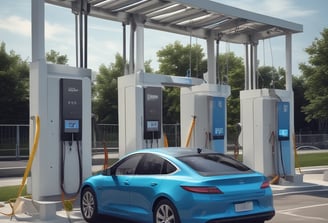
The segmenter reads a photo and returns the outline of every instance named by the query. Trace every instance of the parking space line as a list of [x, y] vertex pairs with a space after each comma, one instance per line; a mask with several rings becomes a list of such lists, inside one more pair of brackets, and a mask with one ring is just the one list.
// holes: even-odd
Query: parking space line
[[313, 220], [327, 222], [327, 219], [322, 218], [318, 217], [303, 216], [303, 215], [294, 214], [288, 211], [278, 211], [277, 213], [291, 216], [300, 218], [304, 219]]
[[325, 204], [308, 205], [308, 206], [299, 207], [283, 210], [276, 211], [277, 213], [291, 216], [298, 217], [303, 219], [316, 220], [320, 221], [327, 222], [328, 219], [323, 218], [319, 217], [317, 217], [305, 216], [292, 213], [293, 211], [297, 211], [299, 210], [312, 208], [328, 206], [328, 203], [323, 203]]
[[279, 212], [284, 212], [295, 211], [305, 209], [319, 207], [328, 206], [328, 203], [324, 203], [322, 204], [310, 205], [306, 206], [293, 208], [284, 210], [280, 210]]

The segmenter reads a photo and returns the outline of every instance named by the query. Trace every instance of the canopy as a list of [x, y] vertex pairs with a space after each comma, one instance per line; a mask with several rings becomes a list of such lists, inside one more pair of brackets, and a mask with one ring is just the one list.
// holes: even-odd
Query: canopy
[[72, 8], [73, 12], [82, 13], [101, 18], [121, 22], [128, 25], [136, 21], [143, 23], [145, 28], [147, 28], [180, 34], [206, 39], [211, 36], [215, 39], [233, 43], [248, 43], [277, 36], [296, 33], [303, 31], [303, 26], [295, 23], [251, 12], [219, 3], [207, 0], [109, 0], [46, 0], [47, 3], [65, 7]]

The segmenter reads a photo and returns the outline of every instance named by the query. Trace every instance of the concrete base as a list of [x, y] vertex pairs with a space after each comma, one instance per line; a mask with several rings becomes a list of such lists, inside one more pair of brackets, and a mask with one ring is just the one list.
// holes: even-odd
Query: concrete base
[[52, 220], [56, 218], [57, 206], [62, 202], [58, 201], [34, 201], [34, 200], [22, 197], [19, 197], [16, 201], [14, 205], [15, 213], [15, 217], [18, 221], [27, 220], [40, 219], [41, 221], [45, 221]]
[[305, 175], [301, 174], [296, 174], [293, 176], [287, 176], [284, 178], [280, 178], [279, 183], [279, 185], [290, 186], [290, 185], [297, 186], [298, 186], [303, 184], [303, 176]]
[[45, 201], [47, 202], [39, 201], [37, 203], [39, 206], [40, 220], [44, 221], [54, 219], [56, 218], [57, 204], [61, 203], [59, 202], [53, 202]]
[[325, 170], [323, 174], [323, 179], [324, 181], [328, 181], [328, 170]]

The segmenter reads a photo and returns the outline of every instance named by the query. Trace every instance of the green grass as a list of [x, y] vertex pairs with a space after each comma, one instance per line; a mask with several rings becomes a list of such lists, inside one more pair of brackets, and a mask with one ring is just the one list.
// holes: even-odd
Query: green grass
[[298, 167], [299, 164], [301, 166], [299, 167], [317, 166], [319, 166], [328, 165], [328, 153], [311, 153], [309, 154], [298, 154], [296, 158], [295, 156], [296, 167]]
[[[10, 199], [16, 199], [17, 197], [18, 191], [20, 186], [19, 185], [17, 186], [10, 186], [0, 187], [0, 201], [8, 201]], [[22, 192], [21, 196], [26, 196], [27, 194], [26, 190], [26, 186], [25, 186]]]

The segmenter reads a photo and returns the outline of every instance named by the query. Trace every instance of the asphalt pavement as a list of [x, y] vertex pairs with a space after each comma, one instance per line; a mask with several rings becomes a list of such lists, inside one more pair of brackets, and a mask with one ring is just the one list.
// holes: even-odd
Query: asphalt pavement
[[[40, 213], [32, 214], [26, 212], [18, 214], [11, 218], [2, 213], [11, 213], [11, 209], [9, 205], [4, 203], [5, 202], [0, 202], [0, 223], [6, 223], [19, 222], [24, 223], [33, 222], [37, 223], [41, 222], [48, 223], [57, 223], [72, 222], [76, 223], [85, 222], [82, 216], [77, 203], [72, 212], [67, 213], [61, 209], [61, 204], [57, 205], [57, 211], [51, 218], [47, 217], [40, 220]], [[318, 187], [322, 186], [324, 187], [328, 187], [328, 166], [317, 166], [315, 167], [311, 167], [301, 168], [301, 173], [299, 173], [299, 169], [295, 170], [297, 174], [301, 174], [302, 182], [297, 184], [292, 184], [281, 179], [278, 185], [271, 185], [274, 195], [278, 195], [295, 191], [299, 191], [305, 189], [309, 189]], [[11, 171], [16, 171], [21, 167], [25, 168], [26, 164], [26, 161], [5, 161], [10, 163], [4, 163], [4, 161], [0, 161], [0, 181], [0, 186], [20, 185], [22, 178], [20, 177], [16, 177], [10, 176], [4, 177], [1, 173]], [[93, 165], [93, 170], [97, 171], [101, 169], [103, 165]], [[35, 206], [34, 209], [41, 208]], [[9, 164], [8, 166], [4, 166], [5, 164]]]

